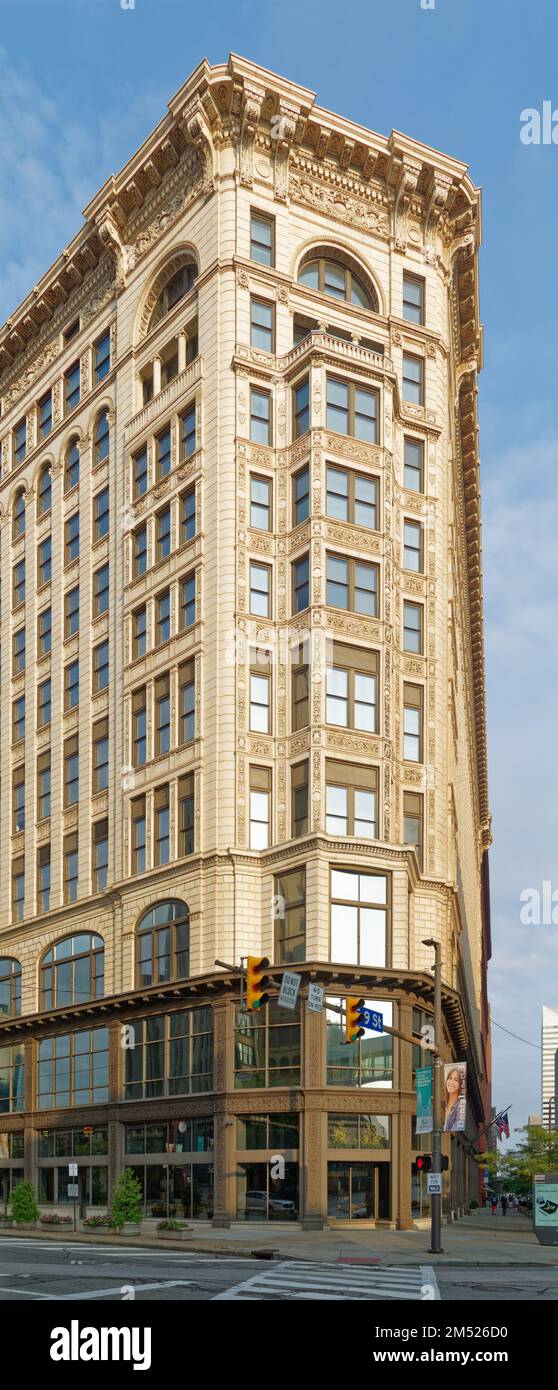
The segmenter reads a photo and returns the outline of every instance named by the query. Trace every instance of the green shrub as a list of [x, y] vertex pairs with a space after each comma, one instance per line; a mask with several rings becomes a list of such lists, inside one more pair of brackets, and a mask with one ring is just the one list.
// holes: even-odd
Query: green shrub
[[180, 1231], [192, 1229], [189, 1223], [180, 1221], [173, 1219], [168, 1219], [157, 1222], [157, 1230]]
[[85, 1218], [83, 1222], [83, 1227], [94, 1228], [104, 1227], [107, 1228], [111, 1228], [113, 1224], [110, 1214], [102, 1215], [95, 1215]]
[[9, 1201], [10, 1211], [13, 1219], [16, 1223], [35, 1222], [39, 1219], [39, 1211], [37, 1206], [33, 1184], [28, 1180], [21, 1180], [12, 1190]]
[[142, 1191], [138, 1180], [131, 1171], [127, 1170], [122, 1173], [114, 1189], [111, 1214], [112, 1220], [112, 1225], [115, 1230], [120, 1230], [125, 1223], [141, 1223], [142, 1217]]
[[477, 1200], [475, 1199], [474, 1199], [470, 1201], [470, 1210], [474, 1210], [478, 1208], [479, 1204]]

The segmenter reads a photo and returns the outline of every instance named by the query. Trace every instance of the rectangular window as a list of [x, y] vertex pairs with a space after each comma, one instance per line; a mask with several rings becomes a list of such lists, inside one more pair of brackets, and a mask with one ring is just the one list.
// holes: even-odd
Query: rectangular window
[[[372, 1089], [391, 1089], [393, 1082], [393, 1040], [390, 1034], [367, 1033], [350, 1047], [345, 1044], [344, 1016], [327, 1007], [330, 1002], [345, 1009], [345, 1000], [338, 997], [327, 1001], [326, 1007], [327, 1049], [327, 1085], [331, 1087], [352, 1087]], [[382, 1011], [386, 1025], [391, 1027], [393, 1019], [393, 1006], [390, 1001], [365, 998], [365, 1006], [374, 1011]], [[355, 1204], [363, 1199], [355, 1194], [356, 1173], [353, 1167], [352, 1184], [353, 1216], [363, 1209]], [[376, 1143], [369, 1138], [370, 1132], [368, 1128], [366, 1144], [367, 1149]], [[360, 1141], [362, 1146], [362, 1129], [367, 1117], [360, 1115], [361, 1136]], [[352, 1117], [343, 1115], [344, 1125], [350, 1126]], [[335, 1181], [335, 1195], [338, 1200], [338, 1177]], [[389, 1199], [384, 1209], [387, 1217], [389, 1211]], [[382, 1164], [379, 1169], [389, 1171], [389, 1166]], [[374, 1124], [378, 1124], [379, 1116], [373, 1116]]]
[[336, 836], [353, 836], [359, 838], [377, 838], [377, 769], [362, 766], [356, 767], [346, 763], [326, 760], [326, 833]]
[[[298, 1005], [293, 1011], [280, 1009], [275, 1001], [271, 1001], [263, 1009], [248, 1014], [237, 1012], [235, 1035], [235, 1089], [267, 1087], [296, 1087], [300, 1085], [301, 1069], [300, 1065], [301, 1049], [300, 1009]], [[265, 1170], [257, 1180], [258, 1186], [265, 1185]]]
[[132, 655], [134, 660], [145, 656], [147, 649], [147, 610], [144, 605], [133, 613], [132, 618]]
[[64, 893], [64, 903], [72, 903], [77, 900], [78, 890], [78, 837], [76, 832], [64, 837], [63, 846]]
[[326, 602], [330, 606], [360, 613], [370, 617], [378, 617], [378, 566], [350, 558], [327, 554], [327, 571]]
[[171, 634], [171, 599], [170, 590], [168, 589], [158, 595], [155, 602], [155, 642], [156, 646], [168, 641]]
[[194, 571], [181, 580], [180, 589], [180, 616], [181, 630], [184, 630], [194, 625], [196, 618], [196, 576]]
[[95, 618], [108, 611], [109, 605], [109, 564], [106, 563], [93, 573], [93, 612]]
[[79, 703], [79, 660], [75, 659], [64, 668], [64, 708], [65, 712], [77, 707]]
[[291, 789], [292, 831], [293, 838], [297, 838], [308, 833], [309, 766], [307, 758], [291, 768]]
[[[39, 1044], [38, 1073], [38, 1109], [107, 1102], [109, 1093], [109, 1031], [107, 1027], [98, 1027], [87, 1031], [81, 1030], [74, 1033], [41, 1040]], [[64, 1189], [62, 1185], [62, 1170], [59, 1170], [58, 1193], [60, 1199]], [[93, 1174], [102, 1170], [92, 1168]], [[96, 1181], [93, 1177], [93, 1194]], [[104, 1186], [96, 1196], [105, 1191]]]
[[250, 651], [250, 708], [249, 723], [250, 731], [267, 734], [271, 733], [271, 675], [270, 656], [268, 652], [255, 648]]
[[309, 720], [309, 665], [306, 657], [304, 643], [299, 643], [293, 652], [292, 659], [292, 728], [293, 732], [308, 726]]
[[22, 922], [24, 918], [25, 882], [25, 870], [24, 857], [20, 856], [13, 860], [12, 867], [12, 922]]
[[157, 679], [155, 683], [155, 755], [159, 756], [170, 752], [170, 725], [171, 713], [170, 690], [170, 676], [166, 674]]
[[133, 497], [137, 498], [143, 495], [147, 491], [148, 485], [148, 458], [147, 447], [145, 444], [142, 449], [133, 457], [132, 462], [133, 486]]
[[181, 537], [181, 544], [185, 544], [193, 539], [196, 533], [196, 492], [195, 487], [193, 487], [180, 497], [180, 515]]
[[79, 556], [79, 512], [74, 512], [65, 524], [64, 531], [64, 564], [72, 564]]
[[50, 750], [48, 750], [38, 756], [37, 763], [37, 815], [39, 820], [43, 820], [49, 818], [51, 813], [51, 757]]
[[424, 324], [424, 317], [425, 283], [423, 279], [408, 273], [403, 272], [403, 316], [405, 320], [420, 325]]
[[423, 573], [423, 529], [422, 524], [404, 519], [404, 568], [417, 573]]
[[39, 684], [37, 695], [37, 711], [38, 727], [41, 728], [49, 724], [51, 720], [51, 681], [50, 678]]
[[51, 872], [51, 857], [50, 844], [39, 848], [37, 854], [37, 904], [39, 913], [49, 911], [50, 907]]
[[155, 520], [156, 542], [156, 562], [160, 563], [170, 555], [171, 551], [171, 516], [170, 507], [166, 507], [161, 512], [157, 513]]
[[279, 910], [276, 925], [275, 960], [282, 964], [294, 964], [305, 959], [306, 945], [306, 872], [303, 866], [277, 877], [275, 891]]
[[50, 434], [52, 427], [52, 391], [49, 390], [38, 402], [39, 420], [39, 435], [40, 439], [44, 439]]
[[424, 445], [423, 441], [405, 436], [404, 443], [404, 485], [406, 489], [418, 492], [424, 491]]
[[93, 650], [93, 692], [97, 693], [102, 690], [108, 688], [109, 682], [109, 642], [106, 640], [97, 645]]
[[250, 561], [250, 613], [256, 616], [269, 618], [271, 614], [271, 571], [270, 567]]
[[423, 863], [423, 823], [424, 819], [422, 795], [408, 792], [403, 792], [404, 844], [415, 848], [420, 867]]
[[270, 842], [271, 783], [271, 769], [252, 766], [250, 770], [250, 848], [257, 850], [268, 849]]
[[263, 445], [271, 445], [272, 440], [271, 429], [271, 398], [270, 393], [251, 386], [250, 391], [250, 438], [252, 442]]
[[25, 628], [23, 627], [13, 634], [12, 643], [13, 667], [13, 672], [14, 676], [20, 674], [25, 670], [26, 662], [26, 641]]
[[93, 520], [94, 542], [98, 542], [108, 536], [109, 532], [109, 489], [107, 485], [93, 497]]
[[131, 836], [132, 858], [132, 873], [143, 873], [146, 867], [146, 807], [145, 796], [141, 796], [131, 801]]
[[95, 384], [99, 384], [108, 374], [110, 370], [110, 330], [107, 329], [98, 340], [94, 343], [94, 368]]
[[405, 760], [419, 763], [423, 761], [422, 743], [423, 739], [423, 687], [405, 683], [403, 689], [403, 723], [404, 745], [403, 755]]
[[293, 563], [292, 568], [293, 603], [293, 615], [308, 608], [310, 599], [309, 588], [309, 555], [307, 554]]
[[274, 307], [272, 303], [251, 297], [251, 347], [264, 350], [270, 353], [274, 353]]
[[146, 688], [142, 687], [132, 693], [132, 763], [135, 768], [145, 765], [147, 758], [147, 721]]
[[80, 328], [80, 316], [73, 320], [63, 332], [63, 344], [65, 348], [79, 334]]
[[191, 742], [195, 737], [195, 663], [192, 659], [179, 667], [179, 742], [183, 744]]
[[333, 647], [333, 659], [326, 672], [326, 722], [335, 726], [356, 729], [371, 733], [377, 733], [378, 684], [379, 654], [364, 648], [353, 648], [345, 644], [334, 642]]
[[13, 434], [14, 460], [15, 467], [25, 459], [27, 449], [27, 428], [26, 417], [15, 426]]
[[93, 724], [93, 794], [108, 790], [109, 782], [109, 729], [108, 718], [104, 718]]
[[310, 427], [310, 408], [309, 385], [309, 376], [305, 378], [293, 388], [292, 397], [293, 427], [293, 439], [297, 439], [306, 433]]
[[12, 833], [17, 833], [25, 829], [25, 767], [22, 765], [14, 769], [12, 776]]
[[373, 529], [378, 529], [378, 480], [329, 464], [327, 470], [326, 515], [338, 520]]
[[95, 892], [104, 892], [107, 886], [108, 874], [108, 819], [103, 819], [94, 823], [92, 833], [93, 867], [93, 887]]
[[297, 526], [307, 519], [310, 513], [310, 490], [309, 469], [307, 465], [295, 475], [292, 480], [293, 496], [293, 524]]
[[417, 654], [423, 654], [423, 606], [412, 602], [404, 601], [404, 620], [403, 645], [406, 652]]
[[14, 609], [23, 606], [25, 602], [25, 561], [23, 558], [13, 566], [12, 575], [12, 603]]
[[251, 527], [265, 531], [271, 531], [271, 481], [266, 478], [250, 475], [250, 523]]
[[424, 402], [424, 359], [404, 352], [403, 357], [403, 401], [422, 406]]
[[157, 482], [168, 475], [171, 469], [171, 429], [169, 424], [157, 437], [155, 443], [156, 475]]
[[[127, 1050], [124, 1095], [128, 1101], [211, 1091], [213, 1084], [213, 1040], [211, 1007], [177, 1011], [134, 1021], [135, 1045]], [[141, 1137], [141, 1150], [138, 1146], [137, 1126], [132, 1132], [133, 1140], [128, 1152], [166, 1153], [169, 1149], [184, 1150], [184, 1135], [179, 1134], [180, 1144], [167, 1144], [167, 1126], [166, 1122], [157, 1126], [148, 1126], [146, 1137]], [[151, 1191], [153, 1200], [160, 1199], [162, 1189], [159, 1167], [153, 1169], [155, 1181], [150, 1185], [151, 1164], [145, 1167], [148, 1198]], [[195, 1143], [201, 1151], [207, 1143], [202, 1137], [205, 1121], [195, 1122]], [[193, 1172], [193, 1187], [197, 1189], [197, 1175], [201, 1170], [187, 1164], [187, 1186]], [[170, 1122], [170, 1134], [174, 1139], [175, 1125]], [[181, 1177], [181, 1189], [183, 1169], [176, 1168], [176, 1175]], [[134, 1166], [132, 1171], [144, 1173], [143, 1164], [141, 1169]], [[191, 1197], [186, 1197], [189, 1213]], [[176, 1181], [175, 1191], [180, 1187]]]
[[65, 413], [67, 414], [73, 410], [80, 402], [80, 363], [77, 359], [64, 374], [64, 395]]
[[156, 789], [154, 793], [154, 861], [156, 865], [162, 865], [169, 862], [170, 857], [169, 786], [165, 785]]
[[384, 968], [387, 962], [388, 879], [386, 875], [360, 873], [352, 871], [331, 869], [331, 943], [330, 960]]
[[194, 833], [195, 825], [194, 812], [195, 798], [194, 777], [192, 773], [180, 778], [178, 783], [179, 837], [179, 856], [183, 857], [194, 853]]
[[23, 695], [12, 702], [12, 740], [14, 743], [19, 741], [25, 737], [25, 696]]
[[180, 436], [181, 442], [181, 455], [182, 461], [195, 453], [197, 447], [196, 424], [196, 405], [194, 401], [181, 416], [181, 432]]
[[66, 640], [79, 632], [80, 591], [78, 586], [76, 586], [64, 594], [64, 633]]
[[147, 526], [144, 524], [133, 533], [132, 542], [132, 571], [134, 580], [147, 572]]
[[252, 212], [250, 228], [250, 259], [266, 266], [274, 266], [274, 236], [275, 224], [274, 219], [258, 212]]
[[65, 740], [64, 745], [64, 809], [78, 804], [79, 800], [79, 737], [75, 735]]
[[343, 381], [328, 375], [326, 381], [327, 388], [326, 407], [327, 428], [339, 433], [352, 436], [370, 443], [378, 443], [378, 392], [357, 386], [354, 382]]
[[39, 545], [37, 551], [38, 584], [41, 587], [51, 581], [52, 571], [52, 542], [50, 534]]

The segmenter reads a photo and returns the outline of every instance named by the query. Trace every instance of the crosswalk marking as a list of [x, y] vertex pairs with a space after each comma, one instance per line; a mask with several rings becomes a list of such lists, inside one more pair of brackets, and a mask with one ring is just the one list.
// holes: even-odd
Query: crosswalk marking
[[432, 1267], [354, 1267], [296, 1261], [286, 1261], [278, 1264], [271, 1270], [257, 1274], [217, 1295], [213, 1301], [245, 1301], [267, 1298], [345, 1299], [350, 1300], [369, 1299], [421, 1300], [425, 1298], [439, 1300], [440, 1296], [436, 1279]]

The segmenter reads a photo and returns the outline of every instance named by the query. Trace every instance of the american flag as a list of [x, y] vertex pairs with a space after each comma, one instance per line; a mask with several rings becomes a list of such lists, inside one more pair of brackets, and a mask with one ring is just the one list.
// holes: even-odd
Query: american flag
[[499, 1139], [504, 1135], [509, 1138], [510, 1136], [510, 1131], [507, 1111], [496, 1119], [496, 1125]]

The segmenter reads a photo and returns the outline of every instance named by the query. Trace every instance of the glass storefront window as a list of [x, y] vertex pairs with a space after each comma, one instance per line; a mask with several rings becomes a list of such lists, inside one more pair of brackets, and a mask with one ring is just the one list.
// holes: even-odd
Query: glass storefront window
[[375, 1148], [386, 1149], [390, 1147], [390, 1121], [388, 1115], [346, 1115], [328, 1114], [328, 1148]]
[[44, 1130], [40, 1132], [38, 1143], [38, 1155], [39, 1159], [64, 1157], [105, 1156], [108, 1152], [108, 1130], [104, 1127], [87, 1126], [83, 1128], [70, 1130]]
[[328, 1216], [334, 1220], [390, 1220], [390, 1162], [380, 1163], [328, 1162]]
[[286, 1162], [284, 1179], [272, 1178], [269, 1162], [237, 1163], [237, 1219], [249, 1221], [291, 1221], [297, 1219], [299, 1206], [298, 1195], [298, 1163]]
[[213, 1148], [214, 1122], [212, 1117], [201, 1117], [194, 1119], [183, 1119], [164, 1121], [158, 1124], [125, 1124], [124, 1141], [125, 1153], [129, 1155], [156, 1153], [187, 1153], [210, 1152]]
[[0, 1113], [12, 1113], [22, 1111], [24, 1107], [24, 1049], [18, 1045], [11, 1046], [0, 1047]]
[[42, 1040], [39, 1045], [38, 1088], [38, 1108], [62, 1107], [77, 1104], [99, 1103], [108, 1101], [108, 1028], [102, 1027]]
[[127, 1100], [140, 1099], [210, 1091], [213, 1086], [213, 1050], [212, 1011], [210, 1007], [182, 1010], [137, 1021], [130, 1025], [133, 1029], [135, 1044], [126, 1050], [124, 1094]]
[[140, 1182], [144, 1215], [152, 1218], [211, 1219], [213, 1212], [213, 1166], [208, 1164], [176, 1163], [135, 1163], [128, 1168]]
[[301, 1030], [299, 1009], [291, 1010], [280, 1009], [273, 1001], [263, 1009], [261, 1016], [247, 1011], [237, 1011], [235, 1035], [235, 1085], [236, 1089], [270, 1086], [300, 1086], [301, 1050]]
[[[343, 1016], [326, 1007], [327, 1045], [327, 1086], [391, 1089], [393, 1082], [393, 1046], [391, 1034], [368, 1033], [349, 1047], [345, 1042]], [[382, 1013], [386, 1024], [392, 1026], [393, 1007], [391, 1002], [367, 999], [365, 1003], [368, 1008]], [[330, 1003], [338, 1005], [345, 1002], [336, 997]]]

